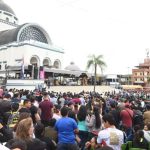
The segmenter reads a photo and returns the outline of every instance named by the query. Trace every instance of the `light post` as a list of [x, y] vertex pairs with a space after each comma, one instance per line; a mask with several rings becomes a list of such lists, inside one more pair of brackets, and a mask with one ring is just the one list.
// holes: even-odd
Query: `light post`
[[129, 79], [130, 77], [129, 72], [129, 68], [131, 67], [128, 67], [128, 86], [129, 84]]

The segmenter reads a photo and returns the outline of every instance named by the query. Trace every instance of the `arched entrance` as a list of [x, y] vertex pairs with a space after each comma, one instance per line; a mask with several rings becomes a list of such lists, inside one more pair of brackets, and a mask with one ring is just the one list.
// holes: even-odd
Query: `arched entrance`
[[43, 66], [51, 66], [51, 62], [49, 58], [45, 58], [43, 61]]
[[30, 60], [30, 63], [32, 67], [31, 74], [32, 78], [34, 79], [38, 79], [39, 77], [39, 63], [40, 65], [39, 61], [39, 57], [37, 56], [32, 56]]
[[61, 64], [59, 60], [55, 60], [53, 66], [55, 67], [53, 68], [60, 69], [61, 68]]

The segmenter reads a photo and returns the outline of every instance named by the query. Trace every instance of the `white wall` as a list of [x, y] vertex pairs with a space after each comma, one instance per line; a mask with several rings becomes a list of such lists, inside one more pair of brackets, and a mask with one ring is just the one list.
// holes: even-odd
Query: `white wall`
[[22, 49], [25, 53], [25, 61], [24, 59], [25, 64], [30, 64], [30, 61], [31, 57], [36, 56], [38, 56], [40, 61], [39, 64], [39, 66], [43, 66], [43, 61], [45, 58], [49, 58], [51, 60], [51, 64], [53, 64], [55, 60], [60, 60], [61, 64], [62, 67], [63, 55], [62, 53], [55, 52], [50, 50], [44, 49], [41, 48], [28, 45], [26, 45], [22, 47]]
[[0, 22], [0, 31], [2, 31], [15, 28], [15, 26], [10, 25], [3, 22]]
[[61, 64], [62, 67], [63, 58], [63, 54], [61, 53], [56, 52], [41, 48], [32, 46], [30, 45], [22, 45], [24, 46], [12, 47], [8, 47], [8, 49], [0, 50], [0, 61], [2, 66], [2, 70], [5, 70], [5, 63], [3, 63], [3, 61], [7, 61], [7, 65], [12, 66], [17, 66], [21, 65], [22, 62], [18, 63], [18, 62], [14, 60], [18, 59], [22, 59], [24, 56], [24, 65], [26, 66], [30, 64], [30, 61], [31, 57], [36, 56], [38, 56], [40, 61], [39, 67], [40, 66], [44, 65], [43, 64], [43, 60], [46, 58], [50, 58], [52, 64], [53, 64], [55, 60], [60, 60]]

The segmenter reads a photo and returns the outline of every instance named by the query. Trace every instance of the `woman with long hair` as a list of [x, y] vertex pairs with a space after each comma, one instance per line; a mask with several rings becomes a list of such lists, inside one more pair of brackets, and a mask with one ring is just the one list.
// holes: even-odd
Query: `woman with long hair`
[[79, 109], [77, 116], [78, 121], [78, 125], [79, 133], [78, 132], [79, 137], [81, 140], [79, 144], [80, 144], [81, 150], [83, 150], [86, 142], [87, 142], [88, 138], [88, 129], [86, 125], [87, 110], [86, 106], [82, 105], [81, 106]]
[[98, 132], [101, 130], [102, 124], [101, 118], [100, 109], [98, 106], [94, 106], [93, 108], [93, 112], [91, 116], [89, 115], [87, 116], [86, 121], [86, 125], [88, 126], [89, 132], [89, 137], [90, 139], [89, 140], [93, 137], [98, 135]]
[[18, 125], [16, 131], [16, 137], [14, 138], [25, 141], [27, 145], [27, 150], [31, 150], [35, 149], [38, 150], [42, 150], [46, 149], [46, 143], [39, 140], [40, 139], [33, 138], [34, 129], [33, 122], [31, 118], [28, 118], [21, 120]]

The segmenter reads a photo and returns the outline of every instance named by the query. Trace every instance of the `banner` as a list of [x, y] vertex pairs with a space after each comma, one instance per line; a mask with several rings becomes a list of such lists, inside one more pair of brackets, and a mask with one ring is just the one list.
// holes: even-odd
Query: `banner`
[[45, 77], [45, 71], [40, 71], [40, 79], [44, 79]]

